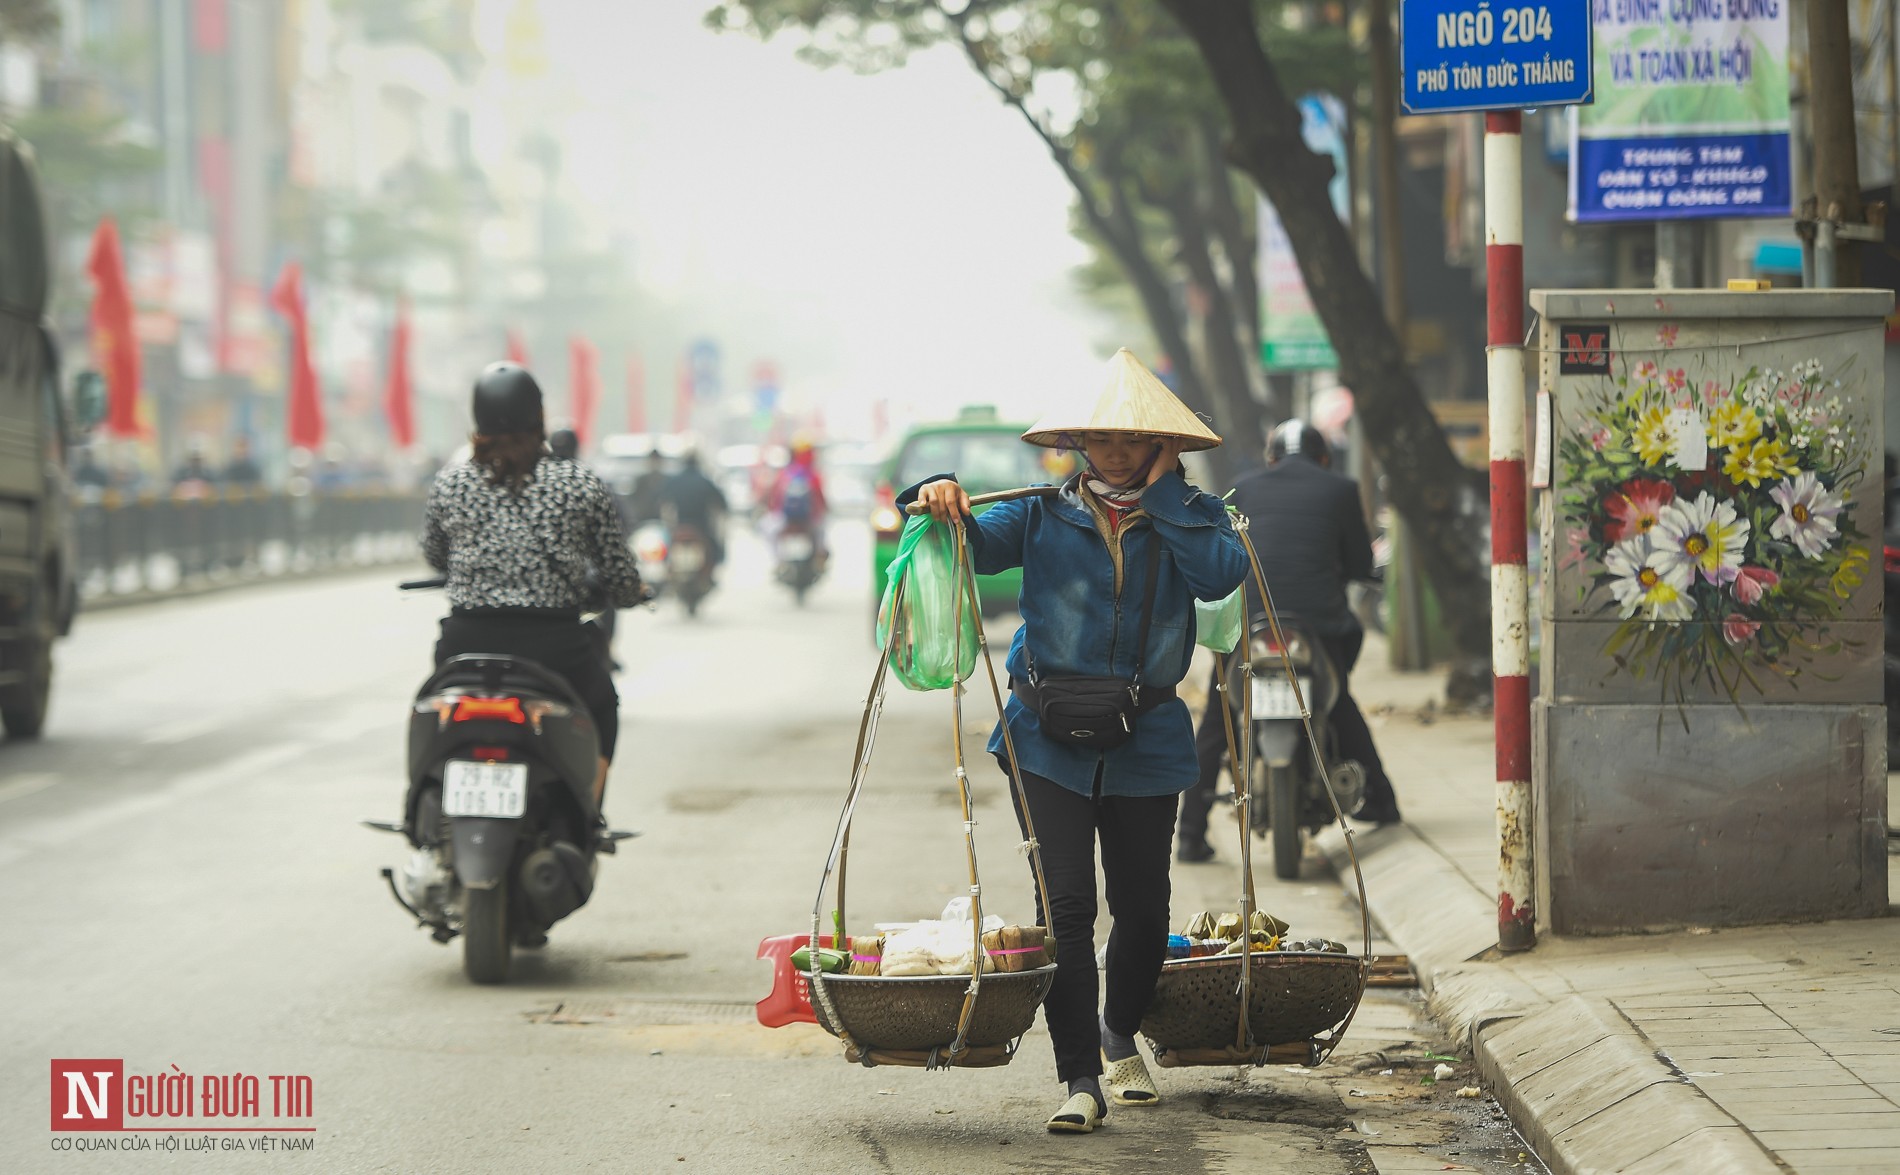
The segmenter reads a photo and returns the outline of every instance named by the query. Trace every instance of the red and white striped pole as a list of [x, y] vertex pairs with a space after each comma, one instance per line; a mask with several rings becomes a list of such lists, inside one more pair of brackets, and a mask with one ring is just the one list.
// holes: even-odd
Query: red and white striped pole
[[1531, 731], [1530, 726], [1525, 428], [1522, 149], [1522, 115], [1520, 111], [1486, 112], [1484, 143], [1487, 292], [1487, 372], [1492, 560], [1491, 592], [1496, 758], [1496, 815], [1499, 844], [1498, 946], [1508, 952], [1535, 946], [1531, 858]]

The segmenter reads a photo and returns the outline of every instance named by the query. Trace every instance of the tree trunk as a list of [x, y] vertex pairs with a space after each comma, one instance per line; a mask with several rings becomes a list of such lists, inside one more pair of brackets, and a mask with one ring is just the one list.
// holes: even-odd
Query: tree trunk
[[1482, 539], [1486, 508], [1480, 477], [1460, 465], [1418, 389], [1374, 287], [1359, 266], [1355, 249], [1328, 196], [1331, 165], [1304, 145], [1299, 113], [1287, 96], [1261, 44], [1249, 0], [1161, 0], [1198, 45], [1231, 118], [1230, 157], [1275, 205], [1292, 243], [1313, 302], [1340, 355], [1340, 376], [1354, 392], [1365, 437], [1390, 482], [1392, 499], [1410, 529], [1458, 650], [1471, 657], [1489, 656], [1488, 574]]
[[1388, 0], [1371, 0], [1368, 11], [1371, 69], [1375, 228], [1378, 255], [1378, 273], [1387, 320], [1403, 346], [1406, 324], [1403, 253], [1396, 125], [1398, 116], [1397, 85], [1399, 76]]
[[1239, 318], [1251, 353], [1258, 356], [1261, 324], [1257, 266], [1258, 236], [1251, 202], [1244, 213], [1234, 194], [1234, 176], [1220, 149], [1224, 132], [1218, 125], [1203, 124], [1195, 134], [1197, 163], [1205, 178], [1209, 220], [1233, 269], [1230, 283], [1235, 312]]
[[1253, 398], [1248, 380], [1249, 356], [1243, 351], [1232, 293], [1214, 264], [1207, 224], [1198, 205], [1201, 194], [1192, 185], [1182, 185], [1152, 201], [1167, 214], [1190, 278], [1206, 292], [1208, 305], [1204, 334], [1210, 392], [1224, 425], [1225, 446], [1234, 454], [1226, 463], [1235, 472], [1258, 463], [1265, 441], [1265, 420], [1260, 404]]
[[[1819, 217], [1845, 224], [1865, 223], [1859, 177], [1853, 85], [1852, 45], [1846, 4], [1837, 3], [1809, 3], [1807, 10], [1810, 85], [1814, 146], [1814, 181]], [[1835, 286], [1854, 289], [1862, 283], [1861, 243], [1841, 238], [1837, 243]]]
[[1208, 222], [1231, 271], [1225, 277], [1240, 338], [1239, 344], [1246, 359], [1245, 372], [1249, 396], [1262, 408], [1259, 414], [1264, 425], [1290, 414], [1290, 405], [1275, 403], [1261, 358], [1261, 310], [1258, 280], [1259, 243], [1254, 203], [1258, 197], [1249, 183], [1246, 189], [1245, 213], [1236, 193], [1236, 176], [1221, 150], [1224, 133], [1220, 125], [1210, 120], [1195, 128], [1195, 165], [1204, 178], [1203, 191]]

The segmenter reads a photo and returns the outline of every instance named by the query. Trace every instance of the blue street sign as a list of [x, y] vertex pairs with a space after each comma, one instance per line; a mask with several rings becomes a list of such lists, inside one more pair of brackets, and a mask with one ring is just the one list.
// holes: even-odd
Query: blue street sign
[[1418, 114], [1583, 104], [1592, 101], [1592, 25], [1589, 0], [1544, 0], [1530, 5], [1488, 0], [1401, 0], [1401, 104], [1406, 113]]

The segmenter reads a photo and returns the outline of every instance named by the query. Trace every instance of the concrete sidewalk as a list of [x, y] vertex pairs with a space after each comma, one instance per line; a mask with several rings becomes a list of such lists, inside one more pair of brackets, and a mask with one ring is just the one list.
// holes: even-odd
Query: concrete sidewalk
[[[1507, 957], [1497, 952], [1492, 733], [1489, 717], [1445, 715], [1439, 675], [1398, 675], [1384, 667], [1384, 648], [1370, 642], [1353, 681], [1394, 781], [1407, 823], [1356, 835], [1370, 907], [1386, 936], [1412, 957], [1437, 1017], [1470, 1042], [1477, 1064], [1519, 1127], [1557, 1172], [1827, 1173], [1831, 1175], [1892, 1175], [1900, 1170], [1900, 919], [1884, 919], [1604, 938], [1542, 938], [1534, 951]], [[1343, 835], [1332, 829], [1318, 840], [1349, 890], [1353, 889]]]

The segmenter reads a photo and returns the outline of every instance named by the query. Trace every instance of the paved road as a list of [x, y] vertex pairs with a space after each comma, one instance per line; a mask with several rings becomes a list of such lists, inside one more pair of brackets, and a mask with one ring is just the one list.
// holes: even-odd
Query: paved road
[[[840, 535], [839, 570], [804, 611], [764, 583], [763, 554], [741, 543], [730, 581], [695, 623], [671, 609], [624, 618], [624, 734], [607, 804], [615, 822], [647, 833], [604, 867], [594, 903], [557, 929], [545, 951], [519, 957], [512, 985], [477, 989], [462, 979], [458, 955], [409, 926], [376, 877], [405, 847], [355, 822], [397, 814], [405, 699], [422, 675], [439, 599], [399, 599], [391, 571], [311, 585], [260, 588], [85, 617], [63, 650], [49, 738], [0, 748], [0, 922], [0, 1171], [299, 1168], [306, 1171], [668, 1170], [989, 1171], [1518, 1170], [1519, 1146], [1489, 1101], [1452, 1098], [1469, 1073], [1421, 1087], [1434, 1037], [1410, 991], [1371, 994], [1338, 1061], [1320, 1070], [1179, 1070], [1162, 1075], [1164, 1106], [1118, 1112], [1097, 1136], [1052, 1139], [1039, 1126], [1060, 1099], [1040, 1028], [1010, 1068], [946, 1074], [850, 1067], [816, 1028], [762, 1030], [751, 1015], [769, 980], [753, 953], [759, 938], [807, 926], [871, 666], [863, 536]], [[310, 1075], [315, 1091], [311, 1152], [64, 1152], [48, 1129], [48, 1062], [56, 1058], [123, 1058], [128, 1075]], [[853, 842], [853, 910], [861, 920], [929, 916], [963, 884], [946, 695], [898, 695], [884, 718], [876, 776]], [[1278, 886], [1262, 868], [1263, 902], [1304, 932], [1351, 939], [1358, 921], [1316, 859], [1300, 883]], [[1005, 916], [1028, 918], [1028, 893], [1003, 881], [1021, 870], [998, 775], [975, 763], [986, 876]], [[1231, 906], [1237, 883], [1231, 866], [1178, 869], [1176, 913]], [[163, 1146], [168, 1135], [116, 1137]], [[972, 704], [972, 738], [988, 725]]]

